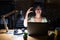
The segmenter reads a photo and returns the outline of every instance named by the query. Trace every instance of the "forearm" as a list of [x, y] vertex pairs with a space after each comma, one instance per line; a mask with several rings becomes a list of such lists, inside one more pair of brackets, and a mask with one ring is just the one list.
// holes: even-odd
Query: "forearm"
[[26, 14], [24, 21], [24, 26], [27, 27], [28, 18], [28, 14]]

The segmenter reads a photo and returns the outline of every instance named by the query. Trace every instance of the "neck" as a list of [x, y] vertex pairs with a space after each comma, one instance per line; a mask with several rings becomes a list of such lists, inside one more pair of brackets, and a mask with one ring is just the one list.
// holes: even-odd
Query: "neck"
[[38, 14], [34, 17], [37, 18], [41, 18], [41, 16], [42, 15]]

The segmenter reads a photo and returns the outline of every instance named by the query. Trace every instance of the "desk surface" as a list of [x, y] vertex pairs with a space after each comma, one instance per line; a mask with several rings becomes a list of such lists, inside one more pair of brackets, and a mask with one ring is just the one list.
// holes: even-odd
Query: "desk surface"
[[[0, 40], [24, 40], [22, 35], [19, 36], [6, 34], [0, 34]], [[40, 37], [42, 38], [38, 37], [39, 38], [36, 37], [28, 36], [27, 40], [39, 40], [44, 38]], [[45, 38], [47, 38], [46, 36], [44, 39], [45, 40]]]
[[[8, 33], [1, 33], [0, 36], [0, 40], [24, 40], [23, 35], [24, 34], [20, 35], [14, 35], [14, 30], [9, 30]], [[41, 40], [39, 39], [44, 40], [46, 39], [47, 40], [47, 36], [43, 36], [39, 37], [37, 36], [35, 37], [31, 36], [27, 36], [27, 40]], [[1, 29], [1, 31], [2, 31], [2, 30]], [[10, 32], [10, 33], [9, 34], [9, 32]]]

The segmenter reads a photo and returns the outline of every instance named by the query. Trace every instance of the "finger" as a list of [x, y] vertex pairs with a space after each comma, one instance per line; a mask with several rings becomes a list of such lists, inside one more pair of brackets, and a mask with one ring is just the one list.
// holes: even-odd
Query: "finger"
[[29, 10], [30, 10], [34, 7], [30, 7]]
[[32, 12], [34, 11], [30, 11], [30, 13]]

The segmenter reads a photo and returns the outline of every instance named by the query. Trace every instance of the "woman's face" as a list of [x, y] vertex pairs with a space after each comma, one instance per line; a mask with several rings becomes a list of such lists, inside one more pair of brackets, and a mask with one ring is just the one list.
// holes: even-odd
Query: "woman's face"
[[40, 14], [40, 16], [42, 11], [40, 7], [41, 6], [37, 6], [35, 10], [35, 11], [36, 14]]

